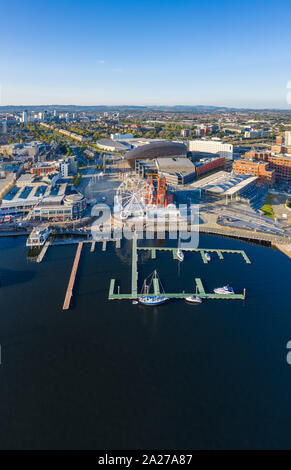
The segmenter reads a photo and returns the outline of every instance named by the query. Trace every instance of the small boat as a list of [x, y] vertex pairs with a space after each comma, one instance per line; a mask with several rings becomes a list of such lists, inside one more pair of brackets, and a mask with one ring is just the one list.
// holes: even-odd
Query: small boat
[[138, 301], [134, 300], [132, 302], [133, 305], [137, 305], [138, 303]]
[[[148, 278], [145, 279], [143, 284], [142, 295], [138, 298], [139, 302], [144, 305], [155, 306], [159, 305], [167, 301], [168, 299], [164, 294], [164, 290], [159, 278], [156, 270], [152, 273], [149, 285], [147, 285], [147, 280]], [[150, 295], [152, 294], [149, 293], [150, 289], [152, 283], [154, 287], [154, 294]], [[163, 295], [158, 295], [161, 293]]]
[[202, 299], [200, 297], [194, 296], [189, 296], [188, 298], [187, 296], [185, 300], [190, 303], [194, 303], [198, 304], [202, 303]]
[[234, 292], [233, 288], [227, 285], [222, 287], [216, 288], [214, 289], [214, 293], [224, 295], [234, 294]]
[[209, 253], [205, 253], [205, 257], [208, 263], [209, 262], [211, 261], [211, 257]]
[[184, 255], [183, 251], [179, 248], [177, 250], [177, 257], [180, 262], [182, 262], [184, 259]]

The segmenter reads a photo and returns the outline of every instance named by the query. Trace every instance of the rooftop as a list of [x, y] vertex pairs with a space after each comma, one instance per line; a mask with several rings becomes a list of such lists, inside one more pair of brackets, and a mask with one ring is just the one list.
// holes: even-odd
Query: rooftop
[[218, 195], [232, 195], [241, 190], [245, 186], [246, 186], [258, 178], [254, 176], [251, 177], [239, 175], [235, 175], [224, 171], [220, 171], [191, 184], [192, 189], [200, 189]]

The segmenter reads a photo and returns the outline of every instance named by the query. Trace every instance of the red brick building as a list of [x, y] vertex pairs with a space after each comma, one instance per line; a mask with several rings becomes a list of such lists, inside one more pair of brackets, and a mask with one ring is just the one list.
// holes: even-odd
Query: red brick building
[[217, 168], [225, 166], [225, 158], [223, 157], [218, 157], [220, 158], [207, 159], [203, 159], [201, 160], [197, 163], [195, 163], [196, 173], [196, 177], [198, 177], [203, 174], [211, 171]]
[[252, 160], [267, 162], [269, 165], [269, 169], [275, 171], [275, 178], [276, 182], [291, 182], [291, 154], [283, 154], [275, 155], [270, 152], [248, 152], [244, 155], [246, 159], [254, 159]]
[[249, 175], [256, 176], [262, 181], [272, 186], [275, 181], [275, 171], [269, 168], [269, 163], [264, 161], [259, 161], [245, 158], [243, 159], [237, 160], [233, 162], [233, 169], [234, 173], [241, 175]]

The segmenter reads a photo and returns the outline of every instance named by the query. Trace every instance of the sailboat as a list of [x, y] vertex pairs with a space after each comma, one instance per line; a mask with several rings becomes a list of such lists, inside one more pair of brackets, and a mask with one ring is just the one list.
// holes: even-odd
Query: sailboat
[[[167, 297], [163, 295], [159, 295], [160, 293], [160, 287], [161, 285], [162, 293], [164, 293], [164, 290], [156, 270], [152, 273], [149, 285], [147, 283], [147, 277], [144, 281], [142, 290], [142, 294], [138, 299], [141, 304], [145, 305], [156, 306], [161, 304], [167, 301], [168, 299]], [[158, 293], [152, 294], [149, 293], [150, 289], [152, 282], [156, 293], [158, 289]]]

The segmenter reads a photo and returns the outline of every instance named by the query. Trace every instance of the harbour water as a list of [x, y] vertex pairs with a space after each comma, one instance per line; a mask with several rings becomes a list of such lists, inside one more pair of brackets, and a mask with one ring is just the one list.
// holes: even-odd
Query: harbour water
[[[200, 305], [188, 305], [182, 300], [172, 300], [162, 306], [154, 308], [132, 304], [129, 300], [107, 301], [110, 279], [115, 277], [122, 292], [130, 292], [131, 260], [131, 243], [123, 241], [121, 249], [109, 242], [104, 253], [98, 243], [93, 254], [88, 243], [84, 245], [70, 310], [61, 310], [77, 245], [51, 247], [40, 265], [28, 260], [24, 237], [0, 239], [0, 334], [1, 354], [0, 377], [0, 449], [176, 449], [291, 448], [291, 366], [287, 362], [286, 344], [291, 338], [291, 315], [290, 260], [278, 251], [237, 241], [204, 235], [200, 237], [200, 247], [245, 250], [253, 264], [247, 265], [240, 255], [227, 254], [222, 262], [215, 254], [208, 265], [203, 264], [200, 253], [186, 253], [183, 263], [174, 260], [169, 252], [157, 252], [157, 259], [151, 259], [150, 252], [139, 252], [139, 283], [156, 268], [167, 293], [193, 290], [195, 276], [201, 278], [207, 292], [228, 282], [239, 293], [246, 287], [246, 301], [206, 300]], [[165, 243], [161, 241], [150, 241], [151, 245]]]

